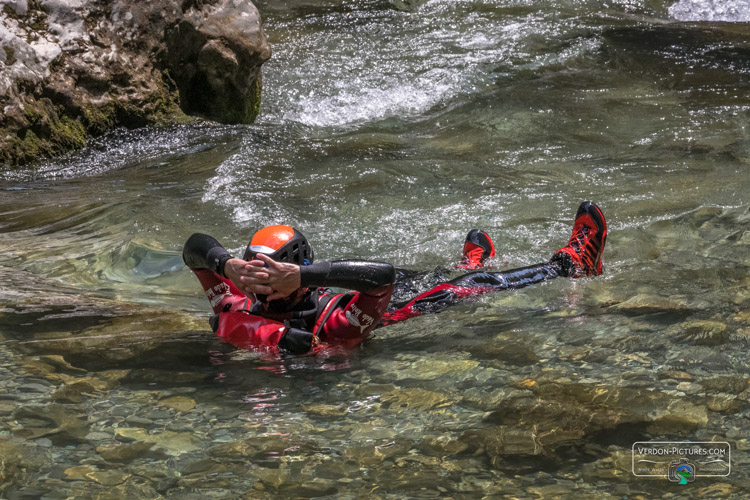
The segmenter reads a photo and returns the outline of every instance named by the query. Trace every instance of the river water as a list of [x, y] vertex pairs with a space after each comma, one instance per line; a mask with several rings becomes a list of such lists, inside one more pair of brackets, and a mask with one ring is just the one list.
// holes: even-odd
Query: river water
[[[538, 0], [295, 0], [257, 2], [275, 55], [265, 67], [262, 112], [254, 126], [194, 125], [113, 133], [60, 160], [0, 175], [0, 498], [516, 498], [737, 497], [750, 486], [748, 449], [750, 308], [750, 9], [748, 1], [679, 0], [548, 1]], [[610, 223], [604, 275], [591, 279], [561, 279], [522, 290], [485, 296], [440, 313], [381, 329], [357, 351], [282, 358], [238, 350], [214, 338], [207, 324], [209, 307], [193, 275], [181, 264], [181, 246], [195, 230], [212, 234], [238, 255], [253, 230], [270, 223], [290, 223], [312, 240], [318, 259], [355, 258], [383, 260], [414, 269], [448, 267], [457, 261], [466, 231], [480, 226], [494, 237], [500, 269], [542, 262], [567, 241], [576, 207], [584, 198], [597, 201]], [[731, 470], [681, 486], [662, 478], [635, 477], [632, 471], [634, 441], [726, 441], [731, 447]]]

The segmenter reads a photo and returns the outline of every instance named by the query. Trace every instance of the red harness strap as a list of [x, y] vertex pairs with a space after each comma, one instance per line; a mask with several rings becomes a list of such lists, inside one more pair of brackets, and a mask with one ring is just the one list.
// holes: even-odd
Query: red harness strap
[[349, 296], [350, 295], [341, 293], [339, 294], [330, 294], [322, 298], [319, 303], [319, 311], [321, 305], [323, 306], [312, 330], [313, 338], [313, 347], [319, 343], [319, 336], [318, 334], [334, 310], [345, 296]]

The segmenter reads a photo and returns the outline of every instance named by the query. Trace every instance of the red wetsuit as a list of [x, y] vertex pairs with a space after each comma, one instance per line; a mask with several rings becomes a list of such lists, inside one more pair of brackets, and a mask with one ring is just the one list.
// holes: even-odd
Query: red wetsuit
[[[293, 353], [307, 352], [320, 342], [353, 346], [364, 340], [374, 328], [395, 323], [427, 313], [435, 313], [466, 298], [496, 291], [520, 288], [563, 276], [570, 276], [573, 270], [570, 264], [556, 259], [527, 267], [499, 272], [474, 271], [449, 280], [441, 272], [423, 273], [393, 268], [390, 264], [364, 261], [343, 261], [318, 263], [300, 267], [302, 286], [311, 289], [291, 312], [275, 314], [269, 312], [253, 297], [247, 297], [222, 275], [225, 262], [232, 256], [212, 237], [197, 233], [186, 242], [183, 258], [202, 284], [215, 313], [211, 323], [218, 336], [241, 348], [258, 347], [280, 348]], [[356, 290], [348, 293], [332, 293], [326, 286]], [[420, 293], [419, 288], [428, 290]]]
[[[363, 341], [379, 323], [390, 301], [394, 286], [394, 269], [390, 264], [364, 261], [343, 261], [315, 263], [300, 268], [302, 288], [310, 289], [293, 310], [278, 313], [270, 312], [252, 296], [248, 297], [238, 290], [231, 281], [223, 276], [224, 265], [231, 256], [215, 239], [207, 235], [196, 233], [189, 238], [183, 250], [183, 259], [199, 280], [215, 313], [211, 323], [218, 336], [241, 348], [276, 348], [295, 353], [307, 352], [319, 343], [355, 345]], [[353, 289], [346, 293], [333, 293], [325, 287]]]

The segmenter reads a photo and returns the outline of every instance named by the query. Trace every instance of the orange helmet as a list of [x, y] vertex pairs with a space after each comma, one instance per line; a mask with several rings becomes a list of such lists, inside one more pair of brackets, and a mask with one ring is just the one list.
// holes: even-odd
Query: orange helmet
[[299, 265], [307, 265], [312, 264], [314, 257], [313, 249], [303, 234], [291, 226], [283, 225], [273, 225], [262, 228], [254, 234], [244, 253], [243, 259], [247, 261], [253, 260], [258, 252], [264, 254], [277, 261], [292, 263]]

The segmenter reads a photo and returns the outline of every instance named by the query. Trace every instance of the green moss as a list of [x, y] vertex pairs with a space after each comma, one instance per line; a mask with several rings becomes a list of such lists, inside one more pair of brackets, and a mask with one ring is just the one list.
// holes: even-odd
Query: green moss
[[119, 106], [118, 113], [118, 122], [127, 127], [141, 127], [149, 124], [166, 125], [177, 122], [180, 123], [193, 120], [183, 112], [179, 105], [179, 94], [175, 91], [171, 91], [163, 86], [160, 92], [155, 92], [149, 96], [145, 102], [134, 104], [127, 103]]
[[33, 131], [28, 130], [18, 135], [6, 130], [0, 130], [0, 134], [4, 137], [8, 138], [0, 146], [0, 160], [3, 164], [18, 165], [33, 161], [43, 155], [47, 145]]
[[65, 108], [47, 98], [37, 101], [30, 98], [24, 102], [24, 117], [29, 124], [22, 129], [0, 128], [0, 164], [11, 165], [23, 165], [59, 155], [68, 151], [83, 147], [89, 137], [99, 136], [118, 126], [139, 127], [151, 124], [164, 125], [189, 122], [195, 119], [183, 113], [178, 104], [178, 93], [165, 87], [162, 92], [151, 94], [147, 101], [134, 103], [113, 101], [100, 105], [79, 102]]
[[255, 79], [255, 86], [252, 91], [247, 107], [245, 111], [246, 121], [243, 123], [250, 123], [254, 122], [260, 112], [260, 98], [263, 88], [263, 80], [261, 77], [260, 71], [258, 71], [258, 78]]
[[[193, 122], [197, 120], [197, 118], [185, 114], [182, 110], [178, 108], [178, 113], [173, 115], [173, 119], [174, 123], [181, 124], [187, 124]], [[166, 125], [166, 120], [165, 123]]]
[[29, 163], [60, 154], [72, 149], [80, 148], [84, 145], [87, 137], [86, 129], [79, 119], [64, 115], [60, 116], [56, 107], [46, 99], [39, 101], [27, 101], [24, 106], [24, 116], [30, 125], [19, 130], [4, 129], [0, 131], [0, 162], [5, 164], [18, 165]]
[[35, 124], [40, 122], [44, 120], [47, 115], [47, 113], [43, 106], [39, 103], [30, 103], [26, 102], [24, 106], [24, 116], [31, 124]]
[[86, 140], [86, 133], [84, 127], [79, 121], [66, 117], [59, 119], [50, 120], [49, 128], [49, 137], [41, 137], [31, 127], [14, 134], [7, 130], [0, 129], [0, 134], [7, 139], [0, 144], [0, 163], [14, 165], [20, 165], [30, 163], [64, 153], [69, 150], [82, 147]]
[[193, 118], [185, 114], [179, 106], [179, 95], [177, 91], [164, 90], [161, 95], [155, 95], [153, 99], [153, 117], [156, 124], [163, 125], [176, 122], [181, 123], [191, 122]]
[[255, 81], [253, 86], [249, 91], [242, 102], [238, 102], [238, 98], [232, 95], [216, 96], [213, 102], [209, 105], [210, 111], [210, 116], [216, 117], [220, 121], [225, 123], [242, 124], [250, 124], [255, 120], [259, 112], [261, 100], [262, 80], [259, 74]]
[[80, 109], [83, 123], [88, 132], [93, 136], [101, 135], [115, 126], [115, 107], [111, 102], [101, 106], [97, 106], [90, 104], [83, 104]]
[[60, 119], [56, 119], [51, 122], [50, 129], [50, 140], [57, 148], [61, 148], [62, 150], [77, 149], [84, 146], [87, 138], [87, 134], [86, 130], [79, 120], [71, 118], [63, 115]]
[[10, 66], [14, 64], [17, 60], [15, 56], [15, 52], [13, 48], [7, 46], [2, 48], [4, 49], [6, 56], [5, 66]]
[[18, 145], [20, 148], [20, 153], [24, 155], [29, 155], [34, 158], [38, 156], [39, 152], [45, 148], [45, 145], [42, 140], [38, 138], [36, 134], [31, 130], [27, 130], [23, 135], [23, 137]]
[[252, 88], [251, 88], [242, 108], [235, 113], [237, 113], [235, 123], [249, 124], [254, 122], [260, 110], [262, 87], [262, 80], [260, 72], [259, 72]]

